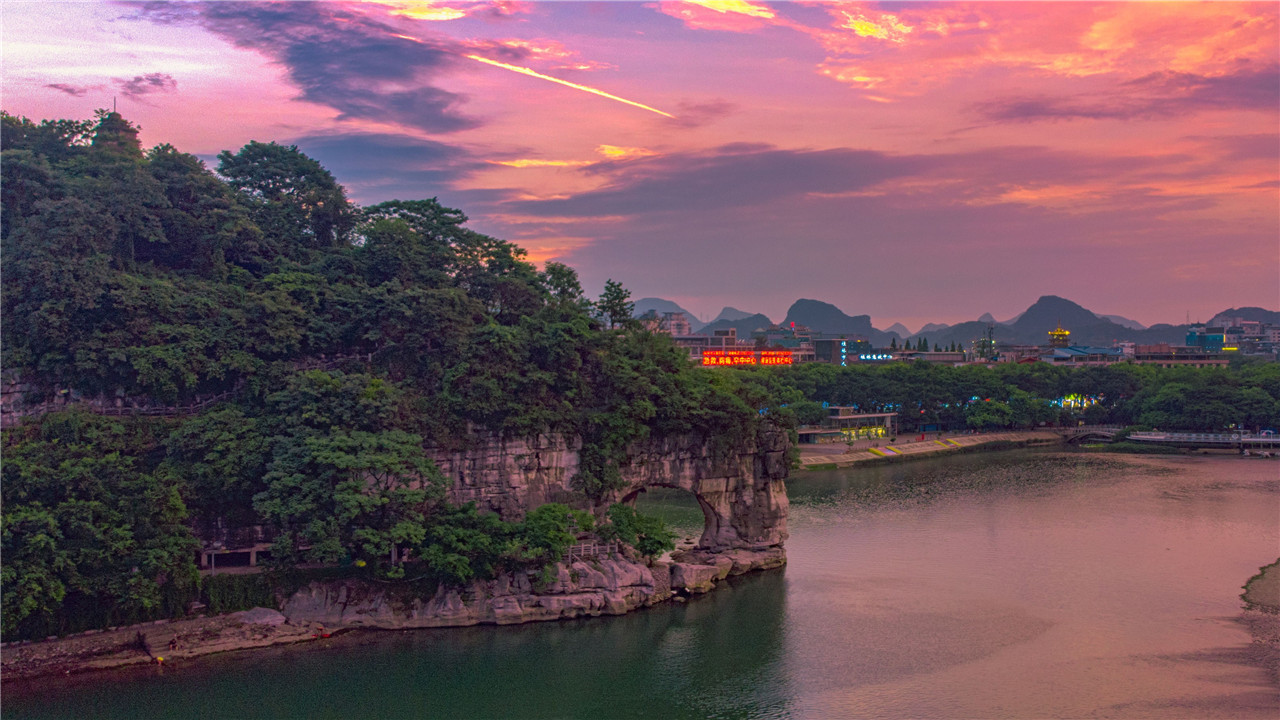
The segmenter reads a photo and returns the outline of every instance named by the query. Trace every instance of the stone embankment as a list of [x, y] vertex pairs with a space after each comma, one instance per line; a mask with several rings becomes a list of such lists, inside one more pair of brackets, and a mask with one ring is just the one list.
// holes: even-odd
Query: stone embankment
[[839, 443], [801, 446], [800, 469], [825, 469], [850, 467], [862, 464], [881, 464], [934, 455], [979, 450], [985, 446], [994, 447], [1057, 445], [1063, 443], [1063, 437], [1051, 431], [1014, 431], [994, 433], [946, 435], [928, 432], [924, 440], [903, 437], [901, 442], [881, 441], [877, 443], [861, 442], [852, 447]]

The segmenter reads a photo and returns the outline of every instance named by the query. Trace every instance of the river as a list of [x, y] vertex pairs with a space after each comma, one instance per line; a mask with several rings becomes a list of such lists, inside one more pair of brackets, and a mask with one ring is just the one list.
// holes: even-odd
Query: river
[[1250, 652], [1250, 635], [1239, 622], [1241, 584], [1280, 553], [1280, 462], [1217, 456], [1146, 456], [1016, 451], [946, 457], [900, 465], [801, 474], [788, 483], [792, 504], [787, 568], [739, 578], [705, 596], [620, 617], [531, 625], [363, 634], [302, 646], [210, 657], [176, 668], [134, 670], [5, 688], [4, 718], [378, 718], [389, 717], [508, 718], [919, 718], [1280, 718], [1280, 690]]

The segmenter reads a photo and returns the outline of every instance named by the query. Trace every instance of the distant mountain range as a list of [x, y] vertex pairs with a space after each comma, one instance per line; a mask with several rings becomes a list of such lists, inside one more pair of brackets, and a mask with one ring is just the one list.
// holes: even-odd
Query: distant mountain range
[[768, 317], [762, 314], [754, 314], [732, 320], [726, 319], [718, 319], [704, 326], [696, 332], [700, 334], [711, 335], [717, 330], [723, 330], [733, 327], [740, 338], [750, 338], [753, 332], [757, 330], [766, 329], [774, 324]]
[[651, 311], [656, 313], [660, 317], [667, 312], [682, 312], [690, 322], [692, 332], [699, 333], [704, 326], [692, 312], [686, 310], [674, 302], [660, 298], [647, 297], [634, 301], [633, 316], [637, 318]]
[[1217, 314], [1209, 321], [1208, 325], [1218, 325], [1230, 318], [1240, 318], [1247, 321], [1275, 324], [1280, 324], [1280, 312], [1270, 311], [1256, 307], [1231, 308]]
[[1142, 330], [1147, 329], [1146, 326], [1136, 321], [1117, 315], [1099, 315], [1098, 317], [1109, 320], [1124, 327], [1135, 330]]
[[[869, 315], [848, 315], [832, 304], [812, 299], [797, 299], [780, 325], [787, 327], [793, 322], [829, 335], [861, 336], [877, 347], [887, 346], [893, 340], [915, 342], [922, 336], [932, 345], [946, 346], [953, 342], [968, 344], [986, 333], [988, 326], [992, 327], [996, 341], [1015, 344], [1042, 345], [1046, 343], [1049, 331], [1059, 326], [1070, 331], [1072, 345], [1108, 346], [1117, 341], [1130, 341], [1145, 344], [1161, 343], [1182, 344], [1185, 340], [1187, 325], [1158, 324], [1148, 327], [1122, 316], [1096, 314], [1074, 302], [1060, 297], [1049, 295], [1040, 298], [1023, 312], [1004, 323], [996, 322], [989, 312], [977, 320], [950, 325], [929, 323], [915, 334], [897, 322], [884, 331], [873, 327]], [[694, 332], [708, 335], [719, 329], [735, 328], [739, 337], [750, 337], [752, 333], [775, 324], [769, 317], [727, 307], [709, 324], [699, 326], [694, 315], [672, 302], [658, 298], [644, 298], [636, 302], [636, 316], [653, 309], [657, 312], [684, 312], [694, 326]], [[1226, 317], [1280, 324], [1280, 312], [1254, 307], [1231, 308], [1217, 314], [1208, 324], [1221, 323]]]

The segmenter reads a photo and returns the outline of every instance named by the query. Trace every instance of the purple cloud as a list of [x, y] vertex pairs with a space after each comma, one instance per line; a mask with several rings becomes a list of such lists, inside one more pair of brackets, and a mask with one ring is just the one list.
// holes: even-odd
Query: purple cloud
[[349, 190], [352, 199], [363, 204], [372, 204], [392, 199], [415, 199], [441, 196], [443, 190], [447, 194], [454, 183], [485, 164], [464, 148], [434, 141], [397, 135], [352, 133], [301, 137], [293, 140], [301, 150], [321, 163]]
[[598, 163], [583, 170], [588, 173], [614, 175], [615, 179], [602, 188], [565, 199], [511, 203], [513, 210], [534, 215], [565, 216], [598, 216], [673, 213], [710, 208], [742, 207], [815, 192], [837, 193], [862, 189], [918, 169], [916, 159], [890, 156], [879, 152], [846, 149], [818, 150], [785, 150], [757, 144], [739, 144], [714, 148], [704, 153], [680, 154], [626, 161]]
[[477, 126], [480, 122], [461, 113], [458, 109], [466, 97], [428, 84], [429, 80], [454, 64], [462, 49], [453, 41], [431, 36], [416, 40], [400, 37], [401, 30], [327, 3], [271, 3], [212, 2], [178, 6], [168, 3], [149, 3], [140, 7], [139, 14], [152, 22], [197, 24], [237, 45], [259, 52], [285, 67], [290, 81], [299, 88], [301, 99], [335, 108], [346, 118], [389, 120], [430, 132], [452, 132]]
[[1031, 96], [1002, 98], [977, 105], [974, 109], [987, 120], [998, 122], [1032, 122], [1048, 120], [1092, 119], [1144, 119], [1173, 117], [1213, 109], [1274, 112], [1280, 105], [1280, 64], [1261, 68], [1243, 68], [1233, 74], [1210, 76], [1167, 72], [1155, 73], [1121, 84], [1114, 92], [1088, 97]]
[[89, 87], [76, 86], [62, 83], [52, 83], [44, 85], [44, 87], [54, 89], [72, 96], [79, 97], [83, 96], [89, 91]]
[[132, 99], [138, 99], [146, 95], [160, 92], [167, 93], [177, 91], [177, 82], [170, 74], [156, 72], [137, 76], [129, 80], [115, 79], [114, 82], [124, 95]]
[[728, 101], [721, 99], [715, 99], [706, 102], [694, 103], [683, 101], [679, 102], [675, 111], [676, 118], [662, 121], [666, 124], [682, 128], [693, 128], [700, 127], [737, 112], [738, 106]]

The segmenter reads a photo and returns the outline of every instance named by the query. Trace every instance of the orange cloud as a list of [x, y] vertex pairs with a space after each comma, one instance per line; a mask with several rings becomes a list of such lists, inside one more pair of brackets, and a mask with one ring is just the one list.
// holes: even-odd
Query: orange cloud
[[388, 7], [391, 15], [415, 20], [430, 21], [446, 21], [459, 19], [481, 12], [487, 12], [508, 15], [524, 11], [525, 4], [518, 2], [492, 2], [448, 3], [431, 0], [362, 0], [362, 4], [382, 5]]
[[650, 156], [657, 154], [645, 148], [629, 147], [602, 144], [596, 148], [596, 152], [610, 159], [626, 159]]
[[886, 13], [874, 14], [863, 12], [851, 12], [840, 10], [840, 14], [844, 17], [844, 21], [839, 27], [851, 30], [858, 36], [890, 41], [896, 43], [903, 43], [907, 34], [912, 32], [913, 27], [903, 24], [896, 15]]
[[741, 0], [695, 0], [687, 2], [664, 1], [657, 4], [657, 9], [664, 14], [681, 19], [689, 28], [741, 32], [756, 30], [778, 17], [770, 7]]
[[775, 18], [775, 13], [767, 7], [754, 4], [745, 0], [686, 0], [690, 4], [697, 5], [721, 13], [731, 13], [763, 18]]
[[993, 67], [1061, 78], [1108, 77], [1121, 83], [1161, 71], [1213, 76], [1239, 72], [1243, 63], [1274, 64], [1280, 45], [1280, 31], [1273, 5], [1232, 3], [994, 3], [975, 6], [925, 4], [889, 14], [858, 6], [834, 5], [827, 7], [832, 27], [802, 29], [829, 54], [817, 71], [857, 90], [872, 87], [889, 96], [915, 95]]
[[547, 167], [577, 167], [587, 165], [593, 161], [577, 161], [555, 160], [529, 159], [516, 159], [514, 160], [499, 161], [495, 160], [487, 161], [493, 164], [516, 168]]

